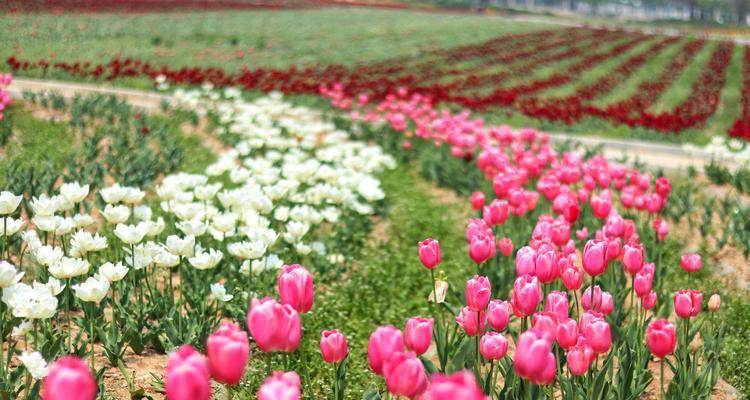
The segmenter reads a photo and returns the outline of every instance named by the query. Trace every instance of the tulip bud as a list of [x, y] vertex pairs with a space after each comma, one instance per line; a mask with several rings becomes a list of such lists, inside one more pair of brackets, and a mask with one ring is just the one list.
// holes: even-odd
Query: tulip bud
[[419, 258], [422, 263], [426, 268], [431, 270], [435, 268], [441, 261], [441, 250], [440, 245], [438, 241], [431, 238], [428, 238], [418, 243], [418, 250]]
[[583, 269], [591, 276], [595, 276], [603, 274], [606, 271], [608, 262], [607, 259], [607, 242], [602, 240], [598, 240], [589, 240], [584, 247], [583, 258]]
[[676, 347], [676, 327], [668, 321], [663, 319], [652, 321], [647, 328], [647, 341], [650, 352], [656, 357], [663, 358], [673, 353]]
[[480, 354], [485, 358], [489, 360], [500, 360], [507, 354], [508, 346], [508, 342], [502, 334], [495, 332], [488, 332], [480, 339]]
[[207, 339], [206, 348], [210, 373], [215, 380], [222, 383], [230, 385], [235, 385], [240, 382], [246, 366], [250, 351], [248, 338], [246, 333], [235, 323], [225, 322]]
[[465, 296], [466, 302], [470, 309], [474, 311], [479, 311], [484, 310], [491, 297], [491, 287], [488, 277], [476, 275], [466, 283]]
[[535, 265], [535, 274], [541, 283], [545, 284], [549, 284], [555, 281], [559, 275], [559, 270], [557, 263], [558, 256], [556, 251], [552, 249], [545, 250], [541, 247], [537, 253]]
[[278, 277], [278, 289], [282, 304], [289, 304], [298, 312], [303, 314], [308, 312], [312, 308], [314, 299], [314, 287], [312, 275], [301, 265], [296, 264], [292, 265], [284, 265]]
[[488, 306], [487, 315], [487, 320], [491, 328], [496, 331], [502, 331], [506, 329], [508, 325], [510, 316], [510, 304], [506, 301], [496, 299], [491, 301]]
[[535, 275], [537, 252], [532, 247], [528, 246], [524, 246], [517, 251], [516, 256], [516, 272], [517, 276], [530, 275]]
[[719, 294], [714, 294], [710, 296], [708, 303], [708, 308], [711, 312], [715, 312], [719, 311], [721, 304], [721, 299]]
[[333, 330], [324, 331], [321, 333], [320, 346], [320, 351], [325, 362], [330, 364], [343, 361], [347, 357], [348, 349], [346, 338], [342, 333], [335, 329]]
[[474, 210], [482, 210], [485, 204], [485, 195], [483, 192], [475, 191], [477, 192], [473, 192], [470, 198], [471, 205]]
[[500, 225], [504, 224], [507, 219], [508, 215], [508, 201], [495, 199], [488, 205], [483, 208], [483, 218], [487, 224], [491, 226]]
[[501, 239], [500, 239], [498, 243], [498, 249], [500, 253], [501, 254], [506, 257], [510, 256], [512, 254], [514, 246], [512, 241], [510, 238], [506, 237]]
[[167, 400], [209, 400], [211, 397], [211, 387], [208, 363], [205, 357], [196, 351], [192, 346], [186, 345], [180, 347], [177, 351], [171, 354], [168, 361], [165, 388]]
[[97, 384], [95, 379], [89, 368], [84, 361], [79, 358], [72, 356], [66, 356], [53, 363], [49, 368], [48, 374], [43, 380], [41, 392], [41, 397], [46, 400], [66, 400], [70, 399], [83, 400], [94, 400], [97, 395]]
[[657, 298], [657, 294], [653, 291], [652, 291], [646, 296], [642, 297], [642, 307], [646, 310], [654, 309], [653, 308], [656, 304]]
[[639, 244], [626, 244], [623, 249], [623, 258], [622, 263], [624, 271], [632, 275], [634, 275], [640, 271], [643, 265], [644, 257], [644, 252], [643, 247]]
[[638, 297], [643, 297], [647, 295], [651, 292], [653, 280], [653, 274], [648, 271], [640, 270], [635, 276], [633, 280], [633, 287], [635, 292]]
[[581, 288], [583, 280], [582, 272], [580, 268], [574, 265], [570, 265], [562, 271], [562, 280], [564, 285], [568, 290], [575, 291]]
[[408, 320], [406, 324], [404, 340], [407, 348], [414, 352], [417, 356], [424, 354], [429, 348], [432, 339], [434, 320], [427, 318], [415, 317]]
[[388, 325], [379, 327], [371, 334], [368, 345], [368, 360], [371, 368], [375, 374], [383, 376], [385, 363], [391, 355], [397, 352], [403, 352], [404, 348], [403, 332], [392, 326]]

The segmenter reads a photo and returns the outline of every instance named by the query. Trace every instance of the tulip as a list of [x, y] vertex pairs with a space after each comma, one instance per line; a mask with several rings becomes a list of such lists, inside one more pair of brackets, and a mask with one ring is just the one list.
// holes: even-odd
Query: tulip
[[701, 256], [693, 253], [682, 255], [681, 260], [681, 265], [682, 269], [688, 273], [692, 273], [700, 271], [702, 264]]
[[603, 219], [607, 217], [610, 213], [612, 208], [612, 200], [608, 197], [603, 194], [591, 196], [590, 203], [592, 211], [594, 216], [599, 219]]
[[557, 327], [557, 319], [555, 314], [550, 312], [537, 312], [533, 314], [532, 319], [532, 327], [536, 330], [540, 330], [549, 333], [550, 337], [554, 339], [556, 335]]
[[510, 256], [512, 254], [514, 246], [512, 241], [510, 238], [506, 237], [501, 239], [498, 242], [498, 249], [500, 253], [501, 254], [506, 257]]
[[275, 371], [272, 375], [267, 378], [261, 386], [258, 392], [258, 400], [300, 400], [301, 396], [300, 379], [296, 372], [283, 372]]
[[606, 292], [602, 292], [602, 300], [599, 311], [600, 312], [605, 315], [610, 315], [614, 308], [614, 301], [613, 297], [610, 293]]
[[471, 238], [469, 249], [469, 254], [472, 260], [478, 265], [483, 263], [495, 255], [495, 251], [494, 238], [489, 235], [478, 235]]
[[606, 241], [594, 239], [587, 242], [584, 248], [583, 257], [583, 268], [590, 276], [594, 277], [602, 274], [606, 271], [607, 265], [607, 243]]
[[559, 269], [557, 265], [557, 251], [550, 249], [545, 251], [541, 249], [537, 253], [535, 265], [535, 275], [542, 284], [549, 284], [555, 281], [559, 274]]
[[552, 342], [549, 333], [534, 329], [522, 333], [519, 337], [513, 362], [513, 366], [516, 373], [521, 377], [539, 385], [547, 385], [553, 383], [556, 372], [556, 362], [554, 354], [552, 352]]
[[637, 296], [641, 298], [648, 295], [651, 291], [653, 282], [653, 273], [647, 271], [642, 270], [636, 274], [633, 280], [633, 288]]
[[593, 296], [591, 292], [592, 290], [591, 286], [587, 287], [583, 293], [581, 300], [583, 309], [587, 311], [591, 310], [594, 311], [600, 312], [602, 301], [602, 289], [597, 285], [593, 287]]
[[676, 337], [676, 329], [674, 325], [668, 321], [663, 319], [652, 321], [647, 328], [647, 341], [650, 352], [656, 357], [663, 358], [673, 353], [676, 347], [677, 340]]
[[419, 356], [425, 353], [428, 349], [432, 340], [434, 321], [428, 318], [414, 317], [407, 321], [405, 330], [404, 341], [407, 348], [415, 353]]
[[508, 342], [502, 334], [495, 332], [488, 332], [481, 338], [480, 345], [480, 354], [485, 358], [489, 360], [500, 360], [507, 354], [508, 346]]
[[483, 218], [486, 223], [491, 226], [500, 225], [504, 224], [507, 219], [508, 215], [508, 201], [495, 199], [488, 205], [483, 207]]
[[619, 258], [621, 251], [621, 242], [620, 238], [615, 238], [607, 241], [607, 246], [606, 253], [608, 262], [609, 261], [615, 260]]
[[474, 210], [482, 210], [485, 204], [485, 195], [483, 192], [475, 191], [477, 192], [473, 192], [470, 198], [471, 205]]
[[626, 244], [623, 249], [623, 257], [622, 261], [623, 269], [631, 275], [635, 275], [640, 271], [643, 266], [644, 256], [644, 251], [643, 247], [639, 244]]
[[47, 376], [43, 380], [41, 391], [41, 397], [46, 400], [94, 400], [97, 395], [97, 383], [91, 371], [82, 359], [72, 356], [67, 356], [62, 358], [50, 365]]
[[506, 301], [496, 299], [491, 301], [488, 306], [487, 315], [487, 321], [492, 329], [496, 331], [502, 331], [506, 329], [508, 325], [510, 316], [510, 304]]
[[485, 309], [491, 297], [491, 287], [488, 277], [476, 275], [466, 283], [465, 296], [466, 302], [470, 309], [474, 311], [480, 311]]
[[431, 270], [435, 268], [441, 261], [441, 250], [440, 245], [438, 241], [431, 238], [428, 238], [418, 243], [418, 250], [419, 258], [422, 263], [427, 269]]
[[516, 256], [516, 272], [517, 276], [530, 275], [535, 275], [537, 252], [532, 247], [528, 246], [524, 246], [517, 251]]
[[253, 299], [247, 318], [248, 329], [259, 348], [264, 352], [273, 352], [277, 351], [288, 352], [294, 352], [298, 348], [301, 337], [301, 320], [299, 314], [288, 304], [281, 305], [274, 299], [267, 297], [261, 300]]
[[588, 345], [598, 354], [602, 354], [608, 352], [611, 346], [611, 328], [608, 322], [601, 318], [593, 318], [584, 325], [582, 323], [583, 334]]
[[204, 356], [196, 351], [192, 346], [183, 345], [175, 352], [170, 355], [167, 366], [165, 389], [167, 399], [172, 400], [209, 400], [211, 397], [211, 386], [208, 362]]
[[314, 299], [314, 289], [313, 278], [309, 271], [302, 266], [297, 264], [285, 265], [282, 268], [278, 278], [278, 287], [281, 303], [290, 305], [298, 312], [302, 314], [306, 313], [312, 308]]
[[428, 381], [426, 373], [423, 364], [413, 353], [407, 352], [397, 352], [392, 355], [385, 364], [385, 381], [389, 392], [395, 396], [402, 396], [410, 398], [414, 398], [420, 395], [427, 389]]
[[465, 370], [463, 370], [448, 376], [441, 374], [435, 374], [432, 376], [430, 388], [426, 397], [432, 400], [454, 400], [458, 399], [465, 400], [489, 400], [490, 398], [484, 395], [484, 392], [477, 382], [473, 374]]
[[585, 345], [577, 345], [569, 350], [566, 356], [568, 368], [571, 374], [575, 376], [583, 376], [588, 372], [594, 353], [590, 347]]
[[681, 290], [674, 294], [674, 309], [677, 316], [684, 319], [697, 316], [701, 310], [702, 296], [702, 292], [695, 290]]
[[524, 275], [517, 278], [514, 283], [514, 287], [512, 303], [514, 311], [518, 316], [528, 316], [533, 314], [541, 302], [542, 298], [542, 290], [538, 280], [538, 278], [527, 275]]
[[569, 319], [562, 320], [558, 322], [556, 330], [555, 338], [560, 347], [566, 350], [577, 344], [579, 334], [577, 322], [573, 319], [567, 318]]
[[656, 304], [657, 298], [657, 294], [653, 291], [652, 291], [647, 295], [643, 297], [642, 298], [642, 306], [645, 310], [649, 310], [653, 308]]
[[564, 286], [569, 290], [574, 291], [578, 290], [582, 286], [583, 278], [580, 268], [574, 265], [571, 265], [562, 270], [561, 276]]
[[333, 330], [324, 331], [321, 333], [320, 346], [320, 351], [325, 362], [330, 364], [333, 363], [342, 362], [347, 357], [348, 351], [348, 347], [346, 338], [342, 333], [335, 329]]
[[588, 229], [585, 227], [584, 227], [581, 229], [576, 231], [576, 235], [577, 239], [582, 241], [587, 239], [589, 235]]
[[206, 348], [209, 368], [211, 376], [217, 381], [229, 385], [236, 385], [242, 378], [249, 355], [250, 348], [247, 334], [236, 324], [229, 322], [225, 322], [207, 339]]
[[558, 321], [561, 321], [567, 319], [569, 315], [569, 303], [567, 294], [563, 292], [557, 291], [551, 291], [547, 296], [545, 307], [545, 311], [554, 313]]
[[371, 334], [368, 345], [368, 360], [371, 368], [375, 374], [383, 376], [385, 364], [391, 355], [398, 352], [403, 352], [404, 348], [404, 341], [402, 332], [393, 326], [388, 325], [379, 327]]
[[468, 307], [463, 307], [460, 311], [459, 315], [456, 317], [456, 321], [462, 328], [468, 336], [477, 336], [483, 334], [485, 330], [486, 316], [484, 311], [477, 312], [472, 310]]
[[623, 217], [616, 213], [613, 213], [608, 217], [604, 227], [604, 230], [608, 238], [622, 237], [624, 233], [625, 229], [625, 223]]
[[715, 312], [719, 311], [721, 304], [721, 298], [719, 294], [714, 294], [710, 296], [708, 303], [708, 308], [711, 312]]

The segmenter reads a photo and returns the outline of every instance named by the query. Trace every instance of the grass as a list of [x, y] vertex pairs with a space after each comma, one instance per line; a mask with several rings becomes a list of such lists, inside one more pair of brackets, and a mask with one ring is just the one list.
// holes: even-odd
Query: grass
[[683, 102], [692, 92], [692, 83], [699, 78], [708, 64], [712, 54], [716, 48], [717, 42], [708, 42], [696, 55], [692, 61], [677, 77], [667, 89], [663, 92], [658, 100], [647, 110], [655, 113], [672, 110]]

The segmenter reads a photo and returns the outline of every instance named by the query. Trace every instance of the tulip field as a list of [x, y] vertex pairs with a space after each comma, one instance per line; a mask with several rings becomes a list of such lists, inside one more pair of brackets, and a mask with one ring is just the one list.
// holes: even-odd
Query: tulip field
[[[371, 10], [369, 2], [332, 9], [326, 1], [67, 1], [5, 4], [0, 92], [0, 399], [88, 400], [99, 399], [237, 400], [360, 399], [470, 400], [521, 399], [743, 399], [750, 395], [750, 267], [749, 169], [713, 161], [705, 166], [669, 170], [626, 158], [607, 158], [601, 149], [553, 141], [546, 129], [586, 134], [724, 146], [742, 152], [750, 135], [750, 53], [740, 44], [690, 36], [669, 36], [632, 30], [558, 26], [452, 13], [416, 12], [397, 2]], [[16, 89], [27, 78], [95, 84], [97, 89], [73, 93]], [[140, 107], [117, 86], [159, 93], [160, 104]]]

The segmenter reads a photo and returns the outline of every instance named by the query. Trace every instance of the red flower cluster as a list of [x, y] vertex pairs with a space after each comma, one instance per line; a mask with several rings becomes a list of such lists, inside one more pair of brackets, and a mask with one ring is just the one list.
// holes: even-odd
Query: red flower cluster
[[743, 69], [743, 83], [741, 91], [741, 113], [728, 132], [730, 136], [746, 139], [750, 139], [750, 47], [746, 47], [745, 51]]

